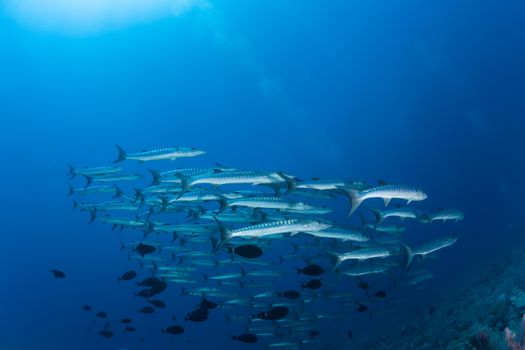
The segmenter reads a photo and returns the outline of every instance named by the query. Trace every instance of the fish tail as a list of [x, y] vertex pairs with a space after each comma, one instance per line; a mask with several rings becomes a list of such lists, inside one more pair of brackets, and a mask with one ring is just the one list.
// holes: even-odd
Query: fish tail
[[190, 178], [189, 177], [182, 174], [176, 174], [176, 175], [181, 181], [181, 191], [178, 196], [177, 198], [180, 198], [183, 194], [187, 192], [191, 186]]
[[163, 212], [165, 212], [166, 211], [169, 204], [169, 199], [166, 197], [161, 197], [161, 202], [162, 202], [160, 211]]
[[231, 235], [223, 224], [224, 223], [220, 222], [217, 218], [214, 218], [214, 219], [218, 226], [220, 231], [220, 238], [215, 247], [214, 246], [214, 250], [218, 250], [219, 249], [230, 239], [231, 239]]
[[357, 209], [363, 201], [363, 199], [359, 191], [348, 189], [347, 192], [348, 197], [349, 195], [350, 203], [350, 209], [348, 213], [348, 217], [350, 217]]
[[117, 163], [122, 161], [126, 159], [127, 155], [123, 148], [117, 144], [115, 145], [118, 151], [118, 155], [117, 159], [113, 161], [113, 163]]
[[67, 196], [70, 196], [74, 194], [75, 192], [75, 191], [74, 187], [70, 184], [69, 183], [69, 188]]
[[408, 245], [402, 244], [403, 253], [404, 253], [406, 261], [406, 268], [408, 268], [413, 260], [414, 254], [412, 250]]
[[377, 209], [373, 208], [369, 208], [367, 207], [368, 210], [372, 212], [375, 217], [376, 221], [376, 222], [375, 226], [380, 225], [384, 220], [384, 219], [381, 214], [381, 211]]
[[159, 172], [159, 171], [152, 169], [148, 169], [152, 177], [152, 180], [151, 185], [155, 185], [159, 184], [161, 180], [161, 176]]
[[144, 196], [141, 189], [136, 188], [135, 190], [134, 188], [135, 193], [135, 197], [134, 202], [135, 202], [139, 201], [140, 205], [142, 205], [144, 201]]
[[69, 170], [68, 174], [66, 175], [70, 176], [71, 179], [75, 177], [76, 176], [75, 171], [76, 170], [74, 166], [70, 164], [68, 164]]
[[335, 252], [328, 251], [326, 252], [330, 255], [333, 264], [332, 271], [335, 271], [341, 264], [343, 262], [340, 257], [339, 253]]
[[85, 188], [86, 187], [87, 187], [92, 183], [93, 179], [93, 177], [86, 175], [84, 175], [86, 182]]
[[219, 195], [218, 194], [220, 207], [218, 213], [222, 213], [229, 205], [228, 204], [227, 198], [222, 195]]
[[93, 208], [90, 212], [90, 219], [88, 223], [91, 223], [95, 221], [97, 217], [96, 210], [96, 208]]
[[277, 173], [286, 183], [287, 189], [286, 194], [290, 193], [291, 192], [296, 189], [296, 181], [290, 177], [286, 175], [285, 175], [282, 171]]
[[121, 197], [125, 194], [124, 193], [118, 186], [114, 185], [113, 186], [115, 190], [115, 196], [114, 194], [113, 198], [119, 197]]

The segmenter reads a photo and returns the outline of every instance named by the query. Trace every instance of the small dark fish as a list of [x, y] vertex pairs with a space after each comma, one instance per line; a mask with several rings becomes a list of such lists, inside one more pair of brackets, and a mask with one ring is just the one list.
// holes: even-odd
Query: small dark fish
[[155, 277], [149, 277], [140, 282], [137, 283], [137, 286], [148, 287], [153, 287], [162, 282], [161, 281], [161, 280]]
[[129, 271], [128, 271], [123, 274], [117, 279], [120, 281], [125, 280], [123, 281], [128, 281], [134, 279], [137, 275], [137, 273], [135, 271], [131, 270]]
[[369, 287], [368, 283], [364, 282], [365, 281], [360, 280], [358, 284], [358, 287], [362, 289], [367, 290]]
[[104, 329], [106, 330], [102, 330], [97, 333], [102, 336], [107, 338], [111, 338], [113, 336], [114, 332]]
[[163, 301], [159, 300], [149, 300], [148, 302], [154, 306], [158, 308], [165, 308], [166, 306], [166, 305]]
[[320, 335], [320, 331], [315, 330], [311, 330], [309, 333], [309, 337], [311, 338], [316, 337]]
[[283, 318], [287, 316], [289, 312], [289, 308], [282, 306], [277, 306], [266, 312], [261, 312], [257, 314], [257, 318], [263, 319], [266, 320], [278, 320]]
[[260, 257], [263, 253], [263, 251], [258, 246], [249, 244], [245, 244], [245, 245], [238, 246], [233, 248], [230, 248], [230, 252], [232, 252], [242, 257], [252, 259]]
[[359, 303], [356, 307], [356, 311], [360, 312], [364, 312], [368, 311], [368, 307], [365, 305], [361, 303]]
[[248, 333], [237, 336], [233, 336], [232, 334], [232, 340], [237, 340], [244, 343], [250, 343], [248, 344], [256, 343], [258, 340], [257, 336], [254, 334], [253, 334]]
[[217, 303], [210, 301], [206, 299], [204, 299], [199, 303], [200, 308], [206, 309], [208, 310], [215, 309], [218, 305]]
[[160, 282], [149, 289], [150, 296], [153, 296], [161, 293], [166, 290], [168, 285], [166, 282], [162, 281], [160, 281]]
[[133, 249], [142, 257], [143, 257], [146, 255], [156, 252], [157, 248], [151, 245], [146, 244], [142, 243], [140, 243]]
[[101, 311], [97, 313], [96, 316], [100, 318], [105, 318], [107, 317], [107, 313], [103, 311]]
[[352, 339], [353, 339], [353, 334], [351, 330], [347, 330], [349, 331], [347, 333], [349, 338]]
[[154, 308], [150, 306], [146, 306], [142, 308], [137, 311], [144, 314], [151, 314], [155, 312]]
[[432, 315], [435, 311], [435, 307], [434, 306], [430, 306], [428, 310], [428, 315]]
[[55, 269], [50, 269], [50, 271], [53, 275], [55, 279], [64, 279], [66, 277], [65, 273], [59, 270]]
[[92, 309], [93, 308], [89, 305], [83, 305], [82, 309], [85, 311], [91, 311]]
[[319, 265], [315, 264], [311, 264], [301, 269], [296, 267], [297, 273], [302, 273], [311, 276], [319, 276], [323, 274], [324, 273], [324, 269]]
[[132, 326], [126, 326], [126, 329], [125, 327], [124, 331], [128, 332], [132, 333], [130, 332], [135, 332], [136, 330], [136, 328]]
[[303, 290], [305, 288], [306, 288], [314, 290], [319, 288], [322, 286], [322, 282], [318, 279], [313, 279], [307, 282], [307, 283], [302, 285]]
[[195, 322], [200, 322], [204, 321], [208, 319], [208, 315], [209, 313], [207, 309], [201, 308], [197, 308], [188, 314], [185, 318], [185, 320], [187, 320]]
[[173, 335], [177, 335], [181, 334], [185, 332], [185, 329], [182, 327], [178, 325], [172, 325], [162, 330], [162, 333], [168, 333]]
[[382, 290], [379, 290], [375, 292], [374, 295], [375, 296], [379, 298], [385, 298], [387, 297], [387, 293], [386, 292]]
[[121, 323], [126, 324], [128, 324], [132, 322], [132, 319], [128, 318], [122, 318], [121, 321]]
[[137, 293], [135, 293], [135, 296], [139, 296], [144, 298], [148, 298], [152, 296], [151, 289], [147, 288], [149, 289], [145, 289], [141, 290]]

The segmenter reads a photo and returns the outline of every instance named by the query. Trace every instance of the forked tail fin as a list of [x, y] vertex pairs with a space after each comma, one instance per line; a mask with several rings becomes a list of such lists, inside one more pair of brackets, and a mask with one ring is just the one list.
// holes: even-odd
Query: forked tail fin
[[118, 151], [118, 157], [117, 159], [113, 161], [113, 163], [117, 163], [122, 161], [126, 159], [127, 155], [123, 148], [117, 144], [115, 145]]

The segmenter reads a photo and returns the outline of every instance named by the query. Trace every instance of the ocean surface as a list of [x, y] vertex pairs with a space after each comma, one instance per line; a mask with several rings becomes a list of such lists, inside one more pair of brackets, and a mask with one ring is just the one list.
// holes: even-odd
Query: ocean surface
[[[525, 229], [523, 210], [525, 167], [525, 3], [517, 1], [331, 1], [217, 1], [213, 0], [99, 1], [77, 0], [74, 5], [55, 0], [0, 1], [0, 70], [1, 228], [0, 349], [238, 349], [251, 348], [368, 349], [380, 338], [385, 348], [405, 349], [505, 349], [504, 328], [508, 327], [520, 334], [519, 321], [525, 307], [516, 301], [525, 291], [525, 283], [514, 281], [521, 261]], [[82, 175], [70, 180], [68, 164], [78, 167], [111, 166], [118, 154], [115, 143], [130, 153], [169, 147], [196, 147], [207, 152], [199, 157], [143, 162], [127, 160], [117, 163], [127, 173], [140, 173], [144, 178], [119, 185], [128, 196], [150, 185], [149, 169], [201, 168], [220, 167], [289, 174], [305, 182], [313, 178], [361, 181], [372, 187], [385, 183], [422, 188], [429, 198], [408, 205], [428, 213], [451, 208], [462, 211], [464, 220], [428, 223], [390, 218], [389, 224], [403, 224], [402, 242], [411, 247], [441, 237], [456, 237], [458, 242], [417, 263], [434, 277], [410, 286], [405, 262], [399, 262], [390, 273], [357, 277], [334, 273], [330, 253], [348, 251], [348, 242], [330, 241], [329, 249], [320, 247], [325, 241], [302, 234], [246, 241], [264, 248], [260, 263], [223, 264], [232, 256], [224, 246], [215, 250], [209, 245], [171, 242], [171, 236], [130, 229], [116, 230], [96, 220], [89, 225], [90, 212], [73, 209], [73, 202], [111, 201], [111, 197], [68, 196], [68, 186], [84, 187]], [[495, 323], [479, 316], [475, 325], [460, 326], [452, 339], [466, 339], [465, 343], [438, 343], [440, 322], [428, 323], [427, 341], [413, 345], [414, 334], [399, 327], [445, 311], [463, 300], [461, 312], [476, 315], [488, 305], [505, 302]], [[157, 266], [195, 267], [187, 282], [169, 282], [166, 290], [154, 297], [167, 303], [152, 314], [137, 312], [150, 303], [137, 295], [136, 282], [159, 273]], [[376, 227], [363, 228], [375, 218], [364, 207], [347, 219], [349, 197], [340, 193], [331, 199], [301, 198], [334, 210], [324, 218], [339, 226], [359, 228], [369, 236]], [[262, 286], [251, 289], [244, 284], [225, 287], [202, 277], [239, 272], [241, 266], [248, 271], [271, 270], [280, 276], [251, 278]], [[206, 298], [219, 304], [202, 323], [185, 319], [204, 297], [183, 294], [200, 286], [227, 290], [229, 295]], [[143, 240], [176, 247], [176, 259], [165, 249], [156, 250], [151, 260], [138, 257], [136, 245]], [[322, 286], [315, 290], [301, 287], [313, 277], [295, 272], [313, 262], [323, 267]], [[278, 322], [257, 319], [257, 315], [280, 303], [293, 303], [287, 316]], [[197, 266], [183, 256], [196, 251], [206, 252], [205, 259], [222, 261], [216, 266]], [[190, 223], [185, 215], [160, 213], [152, 218], [175, 224]], [[379, 198], [366, 203], [382, 211], [407, 203], [396, 198], [386, 208]], [[257, 343], [247, 344], [230, 336], [256, 332], [260, 328]], [[299, 300], [291, 301], [278, 295], [287, 289], [301, 292]], [[120, 282], [116, 279], [129, 269], [138, 272], [136, 279]], [[483, 332], [491, 335], [490, 346], [471, 340]], [[171, 325], [182, 325], [184, 333], [177, 335], [161, 332]], [[134, 331], [125, 331], [121, 318], [131, 318]], [[49, 269], [63, 270], [66, 278], [55, 278]], [[253, 294], [276, 292], [272, 297], [253, 299]], [[226, 305], [237, 296], [244, 298], [241, 305]], [[403, 247], [397, 244], [394, 255], [402, 257]], [[101, 310], [108, 314], [105, 319], [94, 315]], [[99, 333], [103, 330], [114, 332], [110, 338]], [[386, 297], [374, 297], [378, 290], [386, 293]], [[278, 194], [290, 198], [285, 187]], [[475, 294], [491, 285], [491, 292]], [[219, 239], [219, 227], [210, 235]], [[346, 296], [329, 298], [339, 292]], [[212, 202], [209, 211], [219, 208]]]

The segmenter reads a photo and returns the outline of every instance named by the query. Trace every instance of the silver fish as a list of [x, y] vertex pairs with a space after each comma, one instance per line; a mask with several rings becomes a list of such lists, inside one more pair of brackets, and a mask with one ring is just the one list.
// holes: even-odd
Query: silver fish
[[421, 189], [409, 186], [401, 185], [384, 185], [361, 191], [353, 190], [347, 190], [351, 201], [351, 207], [348, 216], [351, 216], [364, 200], [372, 198], [383, 198], [386, 207], [390, 203], [391, 199], [401, 199], [406, 200], [408, 204], [414, 201], [420, 201], [426, 199], [428, 196]]
[[205, 154], [205, 151], [200, 150], [194, 147], [172, 147], [134, 153], [126, 153], [123, 148], [118, 145], [116, 145], [119, 154], [117, 159], [112, 163], [117, 163], [126, 160], [136, 160], [142, 162], [157, 160], [166, 160], [164, 159], [174, 160], [178, 158], [193, 157]]

